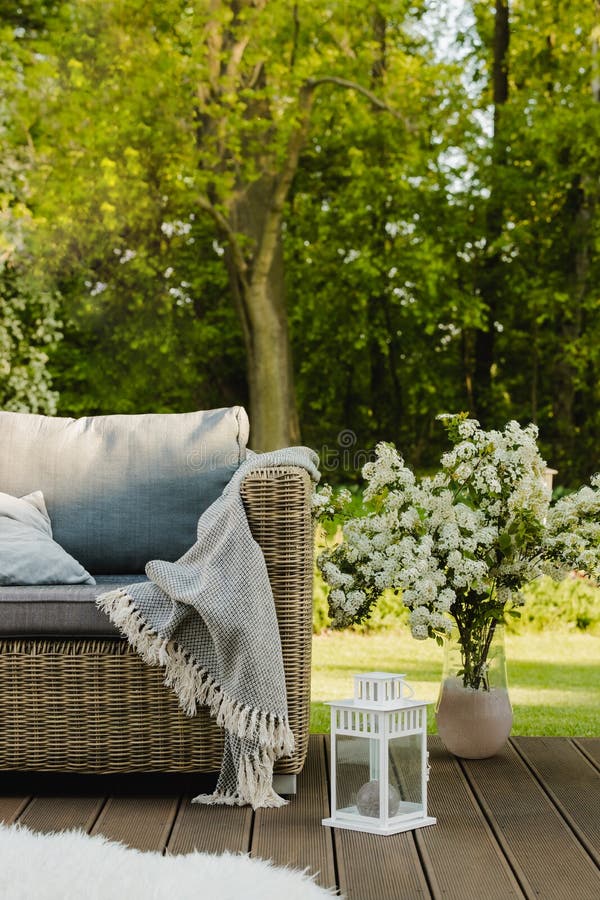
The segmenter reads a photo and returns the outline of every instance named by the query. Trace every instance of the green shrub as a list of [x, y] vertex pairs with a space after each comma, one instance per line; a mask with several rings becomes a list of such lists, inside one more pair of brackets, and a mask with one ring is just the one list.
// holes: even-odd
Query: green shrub
[[600, 587], [593, 585], [589, 580], [575, 576], [570, 576], [558, 583], [547, 577], [539, 579], [526, 587], [522, 592], [526, 599], [519, 619], [513, 619], [510, 624], [510, 630], [518, 633], [525, 630], [542, 631], [548, 629], [562, 629], [584, 631], [592, 633], [600, 633]]
[[313, 633], [318, 634], [329, 628], [330, 620], [328, 613], [328, 606], [327, 597], [329, 588], [324, 582], [320, 573], [315, 565], [314, 577], [313, 600]]
[[386, 590], [372, 609], [368, 618], [363, 623], [352, 625], [352, 630], [359, 633], [371, 633], [408, 625], [409, 610], [403, 605], [400, 594], [390, 590]]
[[[393, 591], [389, 590], [384, 592], [367, 619], [359, 625], [353, 625], [350, 630], [359, 633], [369, 633], [407, 624], [409, 611], [403, 605], [399, 597]], [[330, 589], [315, 566], [313, 601], [313, 633], [318, 634], [330, 627], [331, 622], [328, 612], [327, 596]]]

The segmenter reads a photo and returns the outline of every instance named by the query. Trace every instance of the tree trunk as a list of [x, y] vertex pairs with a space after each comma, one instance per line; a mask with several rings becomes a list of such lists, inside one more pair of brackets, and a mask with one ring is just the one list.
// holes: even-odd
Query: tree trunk
[[[582, 333], [585, 302], [590, 288], [590, 267], [591, 259], [593, 210], [596, 202], [597, 190], [592, 179], [585, 174], [579, 174], [574, 179], [567, 197], [566, 210], [572, 223], [566, 261], [571, 270], [569, 274], [568, 291], [571, 301], [566, 309], [562, 310], [557, 323], [560, 340], [560, 348], [555, 361], [553, 376], [553, 412], [556, 452], [554, 462], [567, 482], [572, 472], [578, 439], [576, 417], [577, 395], [577, 371], [574, 348]], [[600, 103], [600, 82], [595, 69], [591, 84], [591, 92], [596, 103]], [[598, 42], [595, 38], [592, 42], [592, 57], [595, 63], [598, 53]], [[600, 2], [596, 0], [595, 7], [596, 20], [600, 19]]]
[[[282, 244], [279, 230], [268, 267], [260, 271], [255, 269], [256, 253], [246, 254], [249, 263], [248, 277], [241, 281], [236, 265], [228, 258], [228, 266], [231, 288], [242, 323], [246, 352], [246, 361], [250, 406], [250, 444], [255, 451], [262, 452], [299, 443], [300, 434], [293, 379], [293, 366], [287, 321]], [[272, 209], [275, 179], [264, 176], [236, 195], [231, 204], [229, 219], [232, 229], [255, 247], [259, 245], [265, 230], [265, 222]]]
[[569, 288], [570, 302], [567, 308], [561, 310], [556, 322], [560, 343], [553, 371], [553, 415], [556, 446], [556, 455], [553, 461], [563, 476], [568, 480], [576, 448], [576, 431], [575, 418], [577, 367], [574, 362], [577, 343], [582, 332], [582, 311], [589, 283], [590, 204], [583, 187], [582, 179], [576, 177], [568, 201], [569, 212], [573, 217], [568, 261], [572, 268], [569, 277]]
[[509, 95], [508, 78], [508, 57], [510, 30], [508, 0], [496, 0], [493, 51], [493, 83], [494, 127], [492, 149], [492, 167], [490, 193], [486, 211], [486, 255], [480, 276], [479, 284], [481, 295], [487, 308], [487, 328], [476, 331], [473, 394], [476, 415], [484, 424], [488, 424], [494, 412], [493, 371], [495, 360], [495, 323], [498, 319], [502, 303], [502, 259], [497, 243], [502, 233], [503, 219], [503, 206], [500, 174], [507, 161], [506, 142], [503, 135], [501, 108], [506, 104]]

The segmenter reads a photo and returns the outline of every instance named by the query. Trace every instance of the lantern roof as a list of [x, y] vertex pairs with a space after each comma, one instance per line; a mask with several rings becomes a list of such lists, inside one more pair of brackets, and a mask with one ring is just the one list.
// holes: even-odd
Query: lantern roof
[[338, 701], [332, 701], [327, 705], [349, 709], [355, 708], [389, 710], [429, 705], [428, 701], [412, 700], [413, 690], [405, 681], [405, 675], [386, 672], [368, 672], [354, 675], [354, 698]]

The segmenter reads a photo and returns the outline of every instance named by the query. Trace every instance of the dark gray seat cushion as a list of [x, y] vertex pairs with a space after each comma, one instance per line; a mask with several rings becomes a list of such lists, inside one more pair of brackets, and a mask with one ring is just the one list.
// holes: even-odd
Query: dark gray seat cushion
[[189, 413], [99, 416], [76, 419], [0, 411], [0, 491], [17, 497], [42, 490], [52, 524], [54, 540], [93, 575], [143, 572], [149, 559], [177, 560], [195, 541], [198, 517], [220, 494], [245, 456], [249, 426], [245, 411], [240, 407]]
[[22, 586], [0, 586], [0, 636], [7, 637], [45, 636], [64, 637], [118, 637], [119, 633], [107, 616], [95, 606], [95, 598], [101, 594], [136, 581], [146, 581], [146, 575], [122, 575], [96, 576], [97, 584]]

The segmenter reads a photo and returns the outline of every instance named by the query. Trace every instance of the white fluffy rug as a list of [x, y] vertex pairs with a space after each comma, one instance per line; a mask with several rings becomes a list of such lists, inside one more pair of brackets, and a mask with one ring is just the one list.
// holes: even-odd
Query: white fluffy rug
[[0, 826], [0, 899], [5, 900], [124, 900], [252, 900], [320, 900], [333, 896], [301, 872], [276, 867], [268, 862], [239, 855], [226, 854], [219, 856], [196, 853], [180, 856], [163, 856], [157, 853], [144, 853], [107, 840], [101, 836], [90, 837], [81, 832], [74, 831], [44, 835], [16, 826]]

